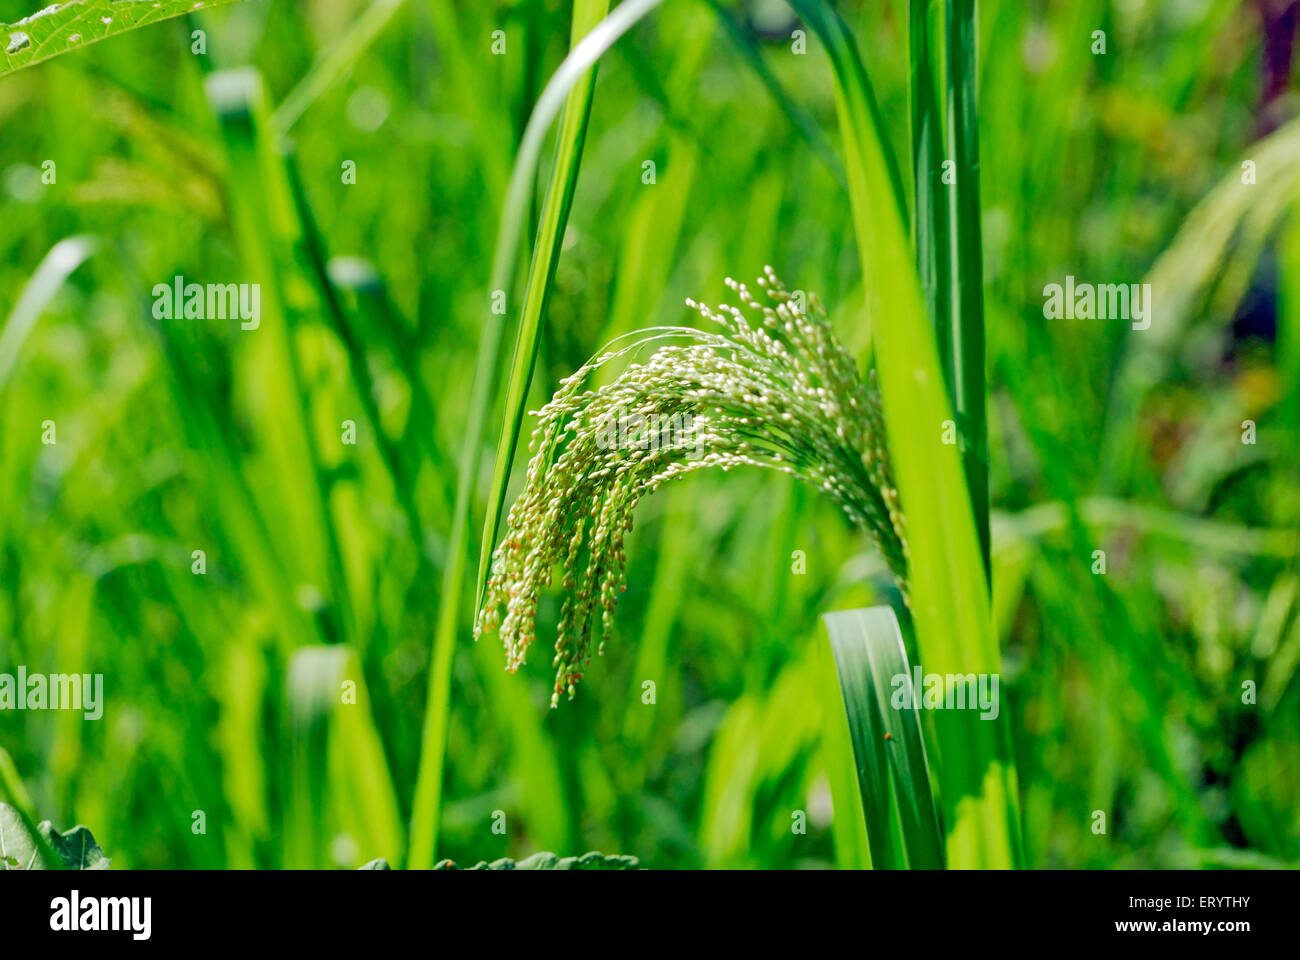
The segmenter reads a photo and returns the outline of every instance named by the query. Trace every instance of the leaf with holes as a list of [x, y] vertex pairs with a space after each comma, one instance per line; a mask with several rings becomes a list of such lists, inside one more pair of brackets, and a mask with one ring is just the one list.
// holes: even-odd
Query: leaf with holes
[[[579, 856], [559, 857], [551, 852], [539, 852], [519, 861], [504, 858], [490, 862], [480, 862], [472, 867], [463, 869], [478, 870], [635, 870], [641, 869], [638, 857], [625, 855], [607, 855], [594, 851]], [[451, 860], [442, 860], [434, 866], [435, 870], [458, 870], [462, 868]]]
[[[60, 868], [83, 870], [108, 870], [111, 860], [105, 856], [88, 828], [79, 825], [64, 833], [55, 830], [50, 821], [42, 821], [36, 829], [58, 859]], [[38, 854], [38, 841], [24, 823], [20, 812], [11, 805], [0, 802], [0, 862], [5, 870], [20, 869], [50, 869], [49, 865]]]

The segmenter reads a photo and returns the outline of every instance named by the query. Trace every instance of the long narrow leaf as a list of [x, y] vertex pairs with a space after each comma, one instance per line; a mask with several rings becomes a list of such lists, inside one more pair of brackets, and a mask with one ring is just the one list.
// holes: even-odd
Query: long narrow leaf
[[[479, 347], [459, 469], [456, 501], [441, 590], [441, 603], [429, 676], [421, 754], [413, 810], [409, 866], [416, 868], [432, 867], [437, 836], [452, 652], [464, 582], [472, 488], [503, 327], [503, 315], [489, 313]], [[545, 133], [573, 89], [612, 44], [663, 0], [627, 0], [578, 42], [547, 83], [526, 126], [507, 191], [493, 262], [490, 290], [505, 290], [513, 277], [521, 232], [527, 213], [530, 190]], [[504, 481], [490, 503], [483, 543], [494, 542], [505, 493]], [[476, 598], [481, 595], [491, 552], [486, 547], [480, 560]], [[498, 464], [498, 472], [508, 476], [510, 463]], [[506, 458], [514, 457], [512, 445]], [[519, 396], [526, 394], [526, 382]]]
[[757, 41], [753, 34], [744, 28], [735, 14], [723, 7], [719, 0], [707, 0], [728, 36], [747, 63], [772, 96], [793, 127], [808, 144], [816, 155], [841, 184], [846, 183], [843, 166], [816, 122], [786, 91], [780, 80], [764, 60]]
[[914, 232], [918, 270], [928, 311], [935, 324], [939, 358], [950, 394], [954, 383], [952, 343], [948, 333], [951, 315], [950, 292], [951, 260], [948, 186], [943, 183], [944, 139], [936, 76], [939, 60], [930, 22], [942, 9], [935, 0], [910, 0], [909, 7], [912, 165], [914, 181]]
[[979, 186], [979, 148], [976, 85], [977, 73], [975, 0], [947, 0], [947, 104], [955, 174], [954, 203], [949, 207], [952, 218], [952, 288], [947, 298], [952, 310], [949, 327], [950, 348], [941, 352], [951, 357], [951, 387], [959, 433], [964, 441], [962, 457], [985, 574], [990, 568], [989, 502], [983, 302], [983, 270]]
[[[911, 673], [897, 620], [892, 608], [885, 606], [828, 614], [824, 617], [840, 683], [853, 746], [873, 864], [878, 868], [943, 868], [943, 844], [928, 775], [928, 763], [914, 695], [902, 708], [895, 706], [897, 690], [912, 691]], [[896, 847], [892, 821], [897, 816], [904, 846]]]
[[[536, 364], [542, 324], [559, 257], [577, 178], [595, 84], [595, 69], [593, 65], [584, 82], [574, 87], [568, 94], [557, 141], [555, 165], [542, 212], [522, 308], [506, 396], [503, 423], [489, 498], [489, 512], [481, 546], [478, 583], [482, 590], [504, 503], [510, 470], [525, 412], [527, 393]], [[608, 0], [576, 0], [572, 30], [575, 43], [608, 12]]]

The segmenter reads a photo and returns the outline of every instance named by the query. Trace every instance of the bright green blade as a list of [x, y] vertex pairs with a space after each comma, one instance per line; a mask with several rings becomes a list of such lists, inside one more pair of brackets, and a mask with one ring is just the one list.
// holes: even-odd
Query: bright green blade
[[[873, 864], [879, 868], [943, 868], [943, 844], [929, 780], [926, 754], [915, 695], [902, 700], [902, 692], [912, 692], [911, 673], [895, 613], [888, 605], [828, 614], [824, 617], [837, 670], [851, 736]], [[896, 815], [904, 846], [896, 847], [892, 821]]]
[[359, 861], [375, 853], [393, 861], [400, 856], [404, 839], [396, 792], [373, 716], [371, 699], [355, 651], [346, 645], [301, 647], [293, 653], [287, 668], [285, 700], [288, 710], [292, 778], [284, 834], [286, 866], [321, 869], [339, 858], [319, 838], [343, 834], [356, 842], [351, 854]]
[[837, 866], [842, 869], [869, 869], [873, 866], [863, 794], [858, 778], [858, 765], [846, 710], [837, 709], [844, 693], [839, 682], [840, 672], [830, 645], [817, 644], [823, 713], [822, 755], [832, 799], [833, 816], [831, 825]]
[[[1232, 242], [1244, 225], [1254, 220], [1266, 235], [1300, 198], [1300, 119], [1293, 119], [1253, 144], [1184, 219], [1172, 241], [1164, 249], [1146, 277], [1153, 300], [1161, 305], [1146, 329], [1134, 330], [1127, 340], [1115, 378], [1099, 455], [1102, 493], [1121, 493], [1134, 484], [1136, 466], [1142, 462], [1140, 428], [1145, 395], [1170, 378], [1178, 346], [1187, 340], [1196, 309], [1231, 260], [1242, 255]], [[1256, 164], [1258, 181], [1243, 183], [1243, 162]], [[1221, 314], [1222, 322], [1230, 318], [1231, 311]]]
[[1284, 422], [1291, 433], [1291, 441], [1287, 446], [1288, 455], [1283, 462], [1289, 466], [1279, 477], [1278, 499], [1283, 505], [1283, 517], [1295, 522], [1295, 527], [1300, 531], [1300, 491], [1296, 491], [1295, 477], [1300, 474], [1300, 200], [1292, 203], [1289, 219], [1283, 230], [1279, 244], [1282, 263], [1279, 308], [1278, 354], [1283, 388], [1282, 406]]

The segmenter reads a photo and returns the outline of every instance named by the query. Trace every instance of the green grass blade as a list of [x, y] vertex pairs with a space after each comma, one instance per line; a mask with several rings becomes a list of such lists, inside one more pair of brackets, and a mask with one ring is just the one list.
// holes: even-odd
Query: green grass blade
[[851, 736], [847, 711], [837, 708], [844, 695], [839, 680], [840, 674], [830, 644], [818, 644], [814, 645], [818, 653], [818, 669], [823, 717], [822, 755], [832, 800], [833, 817], [831, 825], [837, 866], [841, 869], [870, 869], [873, 865], [867, 828], [867, 815], [863, 800], [863, 791], [858, 782], [858, 765]]
[[513, 143], [513, 132], [507, 111], [500, 109], [500, 92], [495, 83], [486, 83], [481, 60], [463, 40], [483, 22], [456, 0], [430, 0], [427, 7], [439, 56], [439, 69], [445, 79], [449, 103], [456, 105], [456, 114], [473, 123], [473, 138], [477, 151], [475, 159], [481, 171], [487, 194], [495, 207], [505, 195], [509, 173], [509, 145]]
[[1280, 405], [1283, 413], [1283, 421], [1291, 436], [1285, 461], [1289, 468], [1280, 474], [1278, 499], [1283, 505], [1283, 516], [1295, 522], [1296, 529], [1300, 530], [1300, 495], [1293, 480], [1300, 472], [1300, 202], [1293, 202], [1288, 220], [1279, 239], [1279, 257], [1281, 261], [1278, 328], [1278, 352], [1283, 392]]
[[350, 70], [384, 29], [405, 0], [374, 0], [371, 4], [359, 15], [339, 41], [319, 59], [274, 112], [270, 119], [270, 127], [278, 135], [286, 134], [310, 106], [342, 76]]
[[[908, 520], [912, 606], [919, 650], [926, 672], [999, 674], [999, 655], [977, 533], [957, 448], [941, 443], [942, 424], [953, 416], [912, 255], [896, 174], [869, 81], [852, 36], [832, 7], [821, 0], [795, 0], [794, 5], [822, 40], [833, 66], [855, 229], [868, 298], [868, 311], [901, 501]], [[1020, 864], [1016, 780], [1005, 716], [987, 723], [968, 711], [940, 712], [935, 725], [942, 762], [940, 781], [950, 867], [1008, 867]]]
[[[302, 647], [295, 651], [287, 667], [285, 701], [288, 708], [293, 777], [285, 829], [286, 866], [323, 869], [339, 858], [320, 838], [340, 834], [346, 835], [355, 842], [354, 858], [369, 857], [372, 852], [393, 860], [400, 856], [403, 838], [396, 793], [372, 711], [372, 702], [355, 651], [345, 645]], [[340, 700], [344, 681], [351, 683], [352, 700]]]
[[[0, 27], [0, 77], [56, 56], [135, 29], [192, 12], [197, 4], [192, 0], [158, 0], [154, 2], [118, 2], [114, 0], [70, 0], [66, 3], [49, 5], [21, 20]], [[210, 8], [231, 3], [236, 0], [208, 0], [203, 6]]]
[[[411, 541], [418, 544], [423, 540], [423, 527], [416, 497], [414, 470], [403, 460], [400, 449], [385, 434], [379, 407], [379, 395], [368, 365], [365, 345], [379, 338], [359, 329], [356, 319], [344, 308], [340, 293], [329, 276], [325, 243], [310, 208], [291, 148], [286, 148], [285, 161], [291, 194], [302, 239], [301, 250], [305, 266], [336, 335], [347, 354], [349, 368], [362, 409], [376, 439], [376, 446], [394, 484], [394, 488], [405, 518]], [[426, 551], [420, 550], [419, 557], [421, 580], [430, 573]], [[412, 393], [418, 396], [419, 387], [413, 384]]]
[[[1159, 310], [1149, 320], [1149, 328], [1131, 331], [1115, 377], [1099, 454], [1101, 493], [1121, 494], [1133, 486], [1142, 461], [1140, 427], [1145, 395], [1168, 379], [1179, 345], [1185, 343], [1198, 306], [1234, 256], [1233, 241], [1244, 223], [1260, 216], [1266, 230], [1300, 199], [1300, 119], [1293, 119], [1250, 146], [1184, 219], [1173, 240], [1163, 250], [1145, 279]], [[1259, 171], [1257, 182], [1243, 183], [1242, 163], [1252, 161]], [[1231, 311], [1210, 312], [1226, 323]]]
[[[943, 843], [929, 780], [925, 747], [915, 699], [909, 708], [893, 707], [898, 681], [911, 689], [911, 673], [897, 620], [892, 608], [884, 606], [828, 614], [824, 617], [837, 670], [852, 742], [873, 864], [879, 868], [943, 868]], [[896, 847], [893, 823], [896, 816], [904, 847]]]
[[909, 11], [912, 170], [914, 181], [914, 229], [917, 264], [927, 309], [934, 323], [940, 363], [951, 395], [954, 381], [952, 341], [949, 335], [951, 312], [950, 289], [951, 267], [949, 189], [943, 182], [944, 139], [936, 75], [941, 60], [931, 30], [932, 19], [941, 19], [941, 9], [936, 0], [910, 0]]
[[259, 498], [271, 537], [295, 578], [321, 586], [329, 603], [324, 608], [343, 638], [352, 640], [355, 628], [342, 548], [329, 510], [330, 486], [323, 470], [320, 444], [312, 426], [295, 332], [310, 323], [311, 307], [297, 298], [297, 283], [311, 284], [311, 268], [302, 260], [303, 236], [283, 155], [279, 155], [269, 128], [269, 110], [262, 76], [250, 67], [210, 74], [205, 80], [205, 91], [219, 123], [231, 176], [248, 187], [230, 193], [231, 222], [243, 269], [260, 283], [262, 301], [261, 325], [241, 342], [251, 368], [289, 388], [268, 398], [258, 413], [258, 428], [268, 464], [286, 483], [267, 487]]
[[952, 367], [951, 387], [959, 433], [964, 441], [962, 456], [985, 573], [990, 571], [989, 495], [983, 297], [983, 269], [979, 183], [979, 141], [977, 103], [977, 25], [975, 0], [947, 0], [947, 101], [950, 129], [950, 144], [955, 163], [954, 202], [951, 206], [952, 232], [950, 348], [939, 351], [951, 357]]
[[[484, 529], [479, 561], [478, 590], [481, 596], [504, 505], [509, 475], [525, 412], [527, 396], [538, 354], [542, 321], [546, 311], [576, 185], [595, 84], [594, 64], [583, 80], [568, 92], [557, 138], [555, 163], [538, 227], [507, 388], [502, 428], [488, 504], [488, 518]], [[574, 6], [572, 42], [575, 49], [585, 35], [597, 26], [608, 10], [608, 0], [577, 0]]]
[[707, 0], [729, 38], [795, 129], [841, 185], [845, 185], [845, 175], [843, 166], [815, 119], [788, 94], [778, 78], [763, 58], [757, 41], [752, 32], [745, 29], [734, 13], [724, 8], [718, 0]]
[[[591, 30], [574, 48], [547, 85], [526, 128], [508, 193], [493, 269], [492, 290], [506, 289], [523, 220], [527, 181], [523, 174], [534, 169], [542, 135], [564, 99], [566, 106], [553, 181], [540, 229], [519, 329], [505, 409], [505, 420], [494, 473], [479, 561], [475, 606], [483, 593], [504, 506], [506, 487], [525, 407], [527, 389], [535, 363], [540, 323], [563, 236], [560, 218], [567, 219], [590, 102], [591, 77], [585, 94], [570, 91], [614, 41], [662, 1], [658, 0], [628, 0]], [[593, 0], [584, 0], [590, 14], [600, 6]]]
[[[413, 810], [409, 864], [416, 869], [432, 867], [437, 836], [452, 649], [458, 624], [468, 542], [470, 499], [502, 331], [504, 317], [490, 312], [479, 344], [459, 471], [456, 501], [441, 592], [441, 602], [429, 678], [426, 713]], [[493, 261], [490, 290], [506, 290], [513, 275], [523, 224], [527, 220], [530, 191], [545, 133], [574, 88], [607, 49], [662, 0], [628, 0], [585, 35], [560, 65], [542, 93], [525, 130], [507, 191]], [[494, 542], [505, 493], [505, 480], [490, 501], [484, 543]], [[490, 555], [487, 548], [480, 559], [477, 597], [481, 595]], [[510, 465], [498, 463], [498, 472], [507, 477]], [[507, 456], [513, 458], [513, 443]]]
[[74, 236], [60, 241], [53, 246], [43, 259], [21, 292], [0, 334], [0, 390], [4, 387], [15, 366], [21, 348], [34, 327], [40, 315], [69, 276], [94, 252], [97, 241], [90, 237]]
[[447, 452], [439, 442], [436, 425], [438, 417], [434, 396], [419, 370], [417, 343], [392, 301], [388, 286], [371, 263], [356, 257], [334, 256], [326, 264], [329, 285], [337, 291], [360, 321], [360, 325], [372, 348], [379, 346], [386, 350], [393, 363], [398, 366], [411, 390], [412, 411], [402, 444], [415, 449], [409, 454], [413, 463], [421, 453], [432, 470], [437, 489], [436, 509], [450, 516], [455, 497], [453, 478], [454, 470]]

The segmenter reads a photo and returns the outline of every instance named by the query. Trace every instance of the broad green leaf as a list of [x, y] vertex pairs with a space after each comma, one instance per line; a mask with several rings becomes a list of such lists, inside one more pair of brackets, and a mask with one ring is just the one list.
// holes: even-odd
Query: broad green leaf
[[0, 77], [53, 57], [126, 32], [203, 8], [209, 8], [232, 3], [237, 0], [101, 0], [71, 0], [65, 3], [49, 5], [14, 23], [0, 26]]
[[19, 810], [7, 803], [0, 802], [0, 862], [4, 869], [40, 870], [52, 868], [39, 853], [42, 839], [53, 852], [58, 862], [53, 868], [84, 870], [108, 870], [111, 862], [103, 853], [88, 828], [79, 825], [64, 833], [55, 830], [50, 821], [43, 821], [36, 828], [39, 839], [33, 835]]
[[858, 769], [847, 712], [838, 708], [843, 699], [838, 670], [830, 644], [817, 643], [818, 669], [821, 694], [823, 725], [821, 750], [833, 803], [832, 831], [837, 865], [840, 869], [869, 869], [873, 867], [867, 828], [867, 816], [857, 775]]
[[640, 870], [640, 862], [635, 856], [621, 855], [607, 855], [592, 851], [580, 856], [559, 857], [551, 852], [540, 852], [520, 861], [504, 858], [489, 862], [482, 861], [470, 868], [462, 868], [450, 860], [441, 860], [432, 869], [445, 870], [471, 869], [477, 870]]
[[[0, 862], [4, 869], [23, 868], [23, 862], [17, 850], [18, 837], [34, 840], [33, 860], [38, 854], [43, 863], [54, 868], [61, 866], [58, 856], [47, 839], [41, 832], [30, 813], [31, 801], [11, 756], [4, 748], [0, 746]], [[6, 853], [6, 833], [15, 846], [15, 852], [12, 856]]]
[[[897, 619], [891, 607], [884, 606], [827, 614], [824, 618], [833, 652], [853, 746], [873, 865], [878, 868], [943, 868], [943, 843], [929, 781], [926, 753], [914, 694], [909, 708], [895, 708], [892, 702], [898, 681], [911, 689], [911, 672]], [[903, 844], [897, 844], [895, 822]]]

